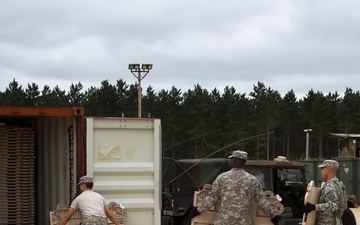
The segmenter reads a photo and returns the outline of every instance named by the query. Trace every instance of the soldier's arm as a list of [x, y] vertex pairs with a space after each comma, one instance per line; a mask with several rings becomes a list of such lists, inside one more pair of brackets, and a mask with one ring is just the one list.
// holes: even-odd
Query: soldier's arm
[[113, 214], [108, 206], [105, 206], [104, 208], [106, 216], [116, 225], [121, 225], [123, 224], [119, 223]]
[[254, 187], [256, 187], [255, 196], [255, 201], [266, 215], [271, 218], [275, 217], [277, 215], [273, 211], [269, 202], [266, 198], [265, 194], [261, 187], [260, 183], [257, 183], [259, 184]]
[[76, 210], [70, 207], [68, 210], [67, 214], [63, 217], [62, 218], [58, 224], [59, 225], [66, 225], [66, 224], [71, 218], [75, 212]]
[[316, 210], [319, 211], [323, 211], [336, 212], [334, 211], [338, 210], [338, 205], [339, 201], [338, 194], [332, 189], [328, 190], [323, 190], [325, 191], [324, 196], [324, 203], [318, 204], [316, 204]]
[[200, 206], [197, 207], [198, 212], [202, 213], [203, 212], [207, 211], [213, 206], [214, 206], [219, 199], [220, 193], [221, 190], [219, 185], [221, 182], [221, 178], [219, 177], [213, 182], [211, 190], [208, 196], [204, 199]]

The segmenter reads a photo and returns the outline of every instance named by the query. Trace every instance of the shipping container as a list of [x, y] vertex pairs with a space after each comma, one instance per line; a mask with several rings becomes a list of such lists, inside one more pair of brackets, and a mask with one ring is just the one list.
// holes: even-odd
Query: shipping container
[[[360, 173], [358, 172], [360, 167], [360, 158], [332, 158], [339, 162], [339, 168], [337, 176], [346, 186], [347, 194], [354, 195], [358, 198], [360, 197], [360, 190], [358, 187], [360, 183]], [[319, 187], [323, 181], [320, 168], [318, 168], [318, 165], [322, 164], [323, 160], [310, 160], [306, 161], [300, 161], [306, 164], [308, 174], [307, 181], [313, 180]]]
[[58, 203], [63, 203], [68, 206], [79, 193], [77, 182], [80, 177], [86, 174], [94, 177], [94, 190], [102, 194], [109, 202], [114, 201], [123, 205], [128, 213], [126, 224], [138, 224], [140, 218], [146, 218], [149, 224], [160, 224], [160, 189], [160, 170], [161, 126], [160, 119], [146, 118], [84, 118], [84, 109], [79, 107], [63, 108], [45, 108], [0, 106], [0, 195], [1, 199], [0, 212], [1, 224], [49, 224], [49, 211], [55, 210]]

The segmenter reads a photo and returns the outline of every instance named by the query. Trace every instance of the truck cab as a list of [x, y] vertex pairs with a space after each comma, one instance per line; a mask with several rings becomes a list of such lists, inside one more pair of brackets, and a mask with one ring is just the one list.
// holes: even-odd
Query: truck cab
[[[218, 175], [230, 169], [229, 164], [229, 160], [225, 158], [189, 159], [176, 160], [169, 158], [163, 158], [162, 164], [163, 174], [163, 190], [162, 213], [162, 225], [166, 224], [185, 225], [190, 224], [189, 210], [193, 203], [194, 191], [200, 190], [204, 184], [212, 184]], [[302, 216], [302, 211], [307, 184], [305, 179], [306, 173], [306, 168], [305, 164], [298, 162], [290, 162], [284, 159], [278, 160], [273, 161], [259, 160], [247, 160], [244, 169], [255, 176], [262, 186], [263, 190], [270, 190], [281, 197], [284, 210], [282, 215], [283, 221], [296, 221], [301, 222]]]

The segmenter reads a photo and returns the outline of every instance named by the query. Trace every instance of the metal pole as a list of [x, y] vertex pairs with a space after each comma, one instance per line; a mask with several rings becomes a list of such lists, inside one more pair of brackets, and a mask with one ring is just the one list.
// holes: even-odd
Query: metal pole
[[[137, 78], [138, 84], [138, 116], [140, 119], [142, 114], [141, 111], [141, 99], [142, 95], [141, 90], [141, 81], [149, 72], [152, 68], [153, 65], [151, 64], [142, 64], [140, 68], [140, 64], [129, 64], [129, 69], [134, 76], [135, 77]], [[141, 73], [144, 73], [144, 76], [141, 76]]]
[[139, 68], [138, 75], [138, 117], [141, 118], [141, 71]]
[[269, 153], [270, 149], [269, 145], [270, 141], [270, 133], [268, 128], [267, 139], [267, 160], [269, 160]]
[[306, 131], [306, 160], [308, 160], [309, 156], [309, 131]]

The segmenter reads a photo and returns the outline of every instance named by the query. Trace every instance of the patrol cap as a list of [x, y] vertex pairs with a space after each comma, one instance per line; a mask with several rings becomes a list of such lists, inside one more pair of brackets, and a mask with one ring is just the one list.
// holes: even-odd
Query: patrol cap
[[231, 154], [228, 158], [235, 158], [245, 160], [247, 160], [247, 157], [248, 153], [244, 151], [238, 150], [236, 150], [232, 152], [232, 156]]
[[318, 166], [318, 167], [323, 168], [330, 168], [337, 171], [339, 168], [339, 163], [337, 161], [333, 160], [325, 160], [323, 163]]
[[79, 179], [79, 183], [76, 185], [79, 185], [83, 183], [93, 183], [93, 178], [89, 176], [83, 176]]

